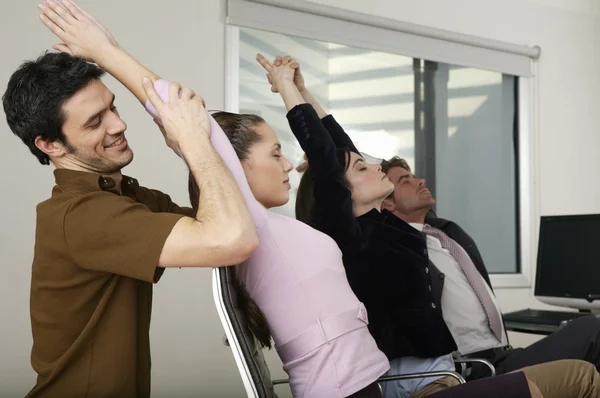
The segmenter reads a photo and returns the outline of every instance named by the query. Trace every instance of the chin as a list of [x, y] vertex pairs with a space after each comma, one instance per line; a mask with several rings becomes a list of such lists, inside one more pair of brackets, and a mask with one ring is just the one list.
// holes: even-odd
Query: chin
[[288, 203], [289, 201], [289, 193], [286, 192], [286, 194], [278, 199], [276, 207], [282, 206]]
[[289, 201], [289, 194], [285, 194], [287, 195], [282, 195], [279, 197], [275, 197], [269, 199], [272, 199], [261, 203], [267, 208], [275, 208], [280, 207], [286, 205]]

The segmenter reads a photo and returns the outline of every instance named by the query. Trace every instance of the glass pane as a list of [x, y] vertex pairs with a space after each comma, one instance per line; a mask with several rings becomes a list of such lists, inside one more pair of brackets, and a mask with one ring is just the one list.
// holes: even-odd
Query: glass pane
[[436, 74], [436, 132], [435, 136], [437, 213], [440, 217], [449, 219], [460, 225], [475, 241], [482, 255], [488, 270], [495, 273], [513, 273], [517, 271], [516, 243], [517, 239], [515, 149], [513, 126], [515, 104], [514, 97], [514, 77], [487, 71], [439, 64]]

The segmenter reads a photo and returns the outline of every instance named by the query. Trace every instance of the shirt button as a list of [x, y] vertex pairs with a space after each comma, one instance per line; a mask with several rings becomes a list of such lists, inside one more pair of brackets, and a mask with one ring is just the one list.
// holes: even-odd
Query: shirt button
[[424, 249], [423, 251], [424, 255], [428, 255], [428, 253], [427, 249]]
[[430, 284], [429, 287], [428, 286], [430, 293], [432, 291], [432, 287]]
[[425, 269], [426, 274], [427, 273], [429, 273], [429, 269], [427, 266]]
[[435, 303], [432, 303], [431, 306], [434, 310], [436, 307]]
[[131, 185], [132, 183], [133, 185], [133, 180], [132, 179], [128, 179], [127, 182], [127, 184]]
[[444, 273], [440, 273], [439, 277], [442, 281], [445, 277], [445, 274]]

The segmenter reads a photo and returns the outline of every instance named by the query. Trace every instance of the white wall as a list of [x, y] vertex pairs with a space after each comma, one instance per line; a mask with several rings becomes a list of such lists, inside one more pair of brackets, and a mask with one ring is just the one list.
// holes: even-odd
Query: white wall
[[[600, 212], [600, 184], [595, 183], [600, 164], [597, 154], [600, 138], [596, 130], [600, 122], [600, 77], [596, 66], [600, 62], [598, 5], [594, 1], [552, 0], [422, 0], [418, 2], [406, 0], [318, 0], [322, 3], [455, 31], [522, 44], [541, 45], [543, 52], [540, 67], [540, 133], [536, 146], [538, 154], [535, 165], [539, 176], [536, 186], [541, 214]], [[81, 4], [109, 27], [122, 44], [161, 75], [177, 79], [193, 87], [204, 96], [211, 108], [223, 107], [224, 79], [224, 0], [179, 0], [168, 3], [152, 0], [82, 0]], [[156, 289], [152, 328], [153, 360], [153, 388], [155, 397], [236, 397], [244, 395], [230, 353], [220, 344], [222, 333], [212, 302], [209, 270], [173, 270], [167, 272]], [[0, 125], [2, 209], [0, 233], [0, 249], [3, 256], [0, 294], [0, 397], [23, 396], [35, 380], [29, 364], [31, 342], [28, 308], [29, 281], [35, 223], [35, 205], [49, 195], [52, 184], [51, 170], [36, 163], [35, 159], [8, 129], [3, 116]], [[114, 81], [107, 79], [109, 87], [115, 91], [119, 108], [129, 125], [128, 138], [136, 154], [136, 160], [125, 172], [137, 177], [142, 183], [168, 192], [180, 203], [186, 203], [185, 170], [164, 145], [161, 137], [140, 106]], [[0, 5], [0, 47], [3, 53], [0, 68], [0, 86], [3, 90], [10, 75], [22, 61], [36, 56], [56, 41], [37, 20], [37, 2], [33, 0], [2, 1]], [[498, 291], [503, 310], [512, 310], [535, 304], [528, 289]], [[281, 370], [273, 369], [274, 376], [281, 376]], [[270, 353], [272, 364], [277, 362]]]

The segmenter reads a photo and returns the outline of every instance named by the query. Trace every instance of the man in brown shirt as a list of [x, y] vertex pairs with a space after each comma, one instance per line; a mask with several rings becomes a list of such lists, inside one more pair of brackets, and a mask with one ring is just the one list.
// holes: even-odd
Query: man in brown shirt
[[[133, 155], [125, 137], [126, 125], [114, 106], [114, 96], [100, 79], [104, 70], [68, 54], [46, 54], [22, 65], [11, 77], [3, 101], [8, 124], [42, 164], [54, 164], [56, 184], [50, 198], [38, 205], [35, 250], [32, 272], [30, 306], [33, 338], [32, 365], [39, 377], [28, 397], [150, 397], [150, 358], [149, 335], [153, 283], [157, 282], [165, 267], [212, 267], [232, 265], [244, 261], [257, 247], [257, 239], [251, 219], [235, 182], [209, 141], [210, 128], [203, 100], [188, 89], [172, 83], [170, 99], [160, 110], [167, 144], [185, 160], [200, 187], [199, 211], [193, 215], [191, 209], [178, 207], [166, 194], [140, 186], [134, 178], [122, 175], [121, 169], [132, 161]], [[150, 82], [145, 90], [154, 90]]]

